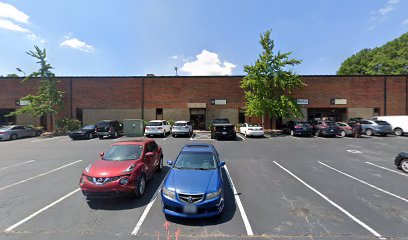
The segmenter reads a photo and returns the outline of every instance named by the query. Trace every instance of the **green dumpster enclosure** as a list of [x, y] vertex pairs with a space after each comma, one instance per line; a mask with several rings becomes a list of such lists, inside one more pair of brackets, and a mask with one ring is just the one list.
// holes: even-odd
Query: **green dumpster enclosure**
[[143, 127], [144, 121], [141, 119], [124, 119], [123, 123], [124, 125], [124, 135], [127, 137], [142, 137], [144, 133], [144, 125]]

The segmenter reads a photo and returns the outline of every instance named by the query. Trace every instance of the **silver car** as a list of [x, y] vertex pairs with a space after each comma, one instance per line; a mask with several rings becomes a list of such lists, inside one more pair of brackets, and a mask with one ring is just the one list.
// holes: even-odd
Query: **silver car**
[[0, 127], [0, 140], [13, 140], [26, 137], [33, 137], [41, 135], [41, 131], [37, 129], [28, 126], [18, 125], [12, 125], [8, 126], [4, 126]]
[[191, 137], [193, 133], [192, 123], [189, 121], [176, 121], [172, 127], [172, 136], [174, 137], [178, 136], [183, 135]]
[[361, 129], [362, 133], [367, 135], [368, 136], [375, 135], [373, 134], [378, 134], [382, 136], [385, 136], [393, 133], [393, 130], [391, 126], [388, 122], [384, 121], [376, 120], [369, 120], [363, 119], [358, 121], [361, 125]]

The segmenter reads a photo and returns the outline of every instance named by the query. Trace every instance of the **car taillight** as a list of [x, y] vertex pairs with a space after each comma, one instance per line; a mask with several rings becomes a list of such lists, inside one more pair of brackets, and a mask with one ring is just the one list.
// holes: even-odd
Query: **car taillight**
[[263, 127], [260, 127], [259, 130], [263, 130]]
[[302, 127], [297, 125], [296, 124], [295, 129], [300, 129]]
[[187, 126], [183, 127], [187, 129], [189, 127]]
[[163, 128], [162, 127], [158, 127], [158, 130], [162, 130]]
[[149, 128], [150, 127], [145, 127], [145, 130], [148, 130]]
[[253, 131], [255, 129], [251, 128], [248, 128], [248, 130]]
[[352, 130], [352, 127], [348, 126], [346, 126], [347, 131], [348, 130]]

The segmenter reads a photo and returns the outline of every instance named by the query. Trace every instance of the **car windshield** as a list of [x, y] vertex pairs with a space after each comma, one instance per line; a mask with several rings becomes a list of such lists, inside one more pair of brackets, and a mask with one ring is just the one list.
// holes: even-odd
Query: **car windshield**
[[184, 123], [175, 123], [174, 126], [185, 126], [188, 124]]
[[97, 122], [97, 127], [106, 127], [110, 126], [110, 122], [99, 122], [98, 124]]
[[390, 125], [388, 122], [384, 121], [373, 121], [379, 125]]
[[179, 169], [188, 169], [207, 170], [212, 170], [216, 169], [216, 165], [213, 153], [209, 152], [181, 152], [176, 161], [174, 168]]
[[213, 122], [213, 124], [220, 124], [229, 123], [231, 122], [227, 119], [214, 119]]
[[95, 128], [95, 125], [88, 125], [84, 127], [83, 128], [83, 129], [87, 129], [91, 130]]
[[298, 126], [302, 126], [302, 127], [306, 126], [306, 127], [310, 126], [310, 124], [306, 122], [299, 122], [295, 124]]
[[334, 122], [326, 122], [326, 124], [330, 127], [337, 127], [337, 124]]
[[149, 126], [162, 126], [162, 122], [150, 122], [146, 125]]
[[259, 124], [248, 124], [248, 127], [259, 127]]
[[103, 160], [110, 161], [117, 161], [134, 160], [139, 159], [142, 153], [143, 147], [144, 146], [138, 145], [114, 145], [104, 154], [103, 159]]

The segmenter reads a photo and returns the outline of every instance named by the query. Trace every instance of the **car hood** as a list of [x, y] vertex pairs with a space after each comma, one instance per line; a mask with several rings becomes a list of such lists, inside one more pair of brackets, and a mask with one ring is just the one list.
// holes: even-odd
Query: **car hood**
[[173, 168], [170, 172], [165, 181], [164, 186], [169, 189], [178, 193], [201, 194], [209, 192], [217, 191], [220, 185], [221, 180], [217, 170], [182, 170]]
[[133, 164], [134, 164], [138, 161], [131, 160], [133, 161], [111, 161], [101, 160], [102, 159], [98, 160], [93, 164], [92, 165], [88, 174], [87, 175], [94, 177], [111, 177], [123, 175], [123, 171]]
[[86, 132], [86, 130], [79, 129], [77, 130], [69, 132], [72, 133], [77, 134], [84, 133]]

